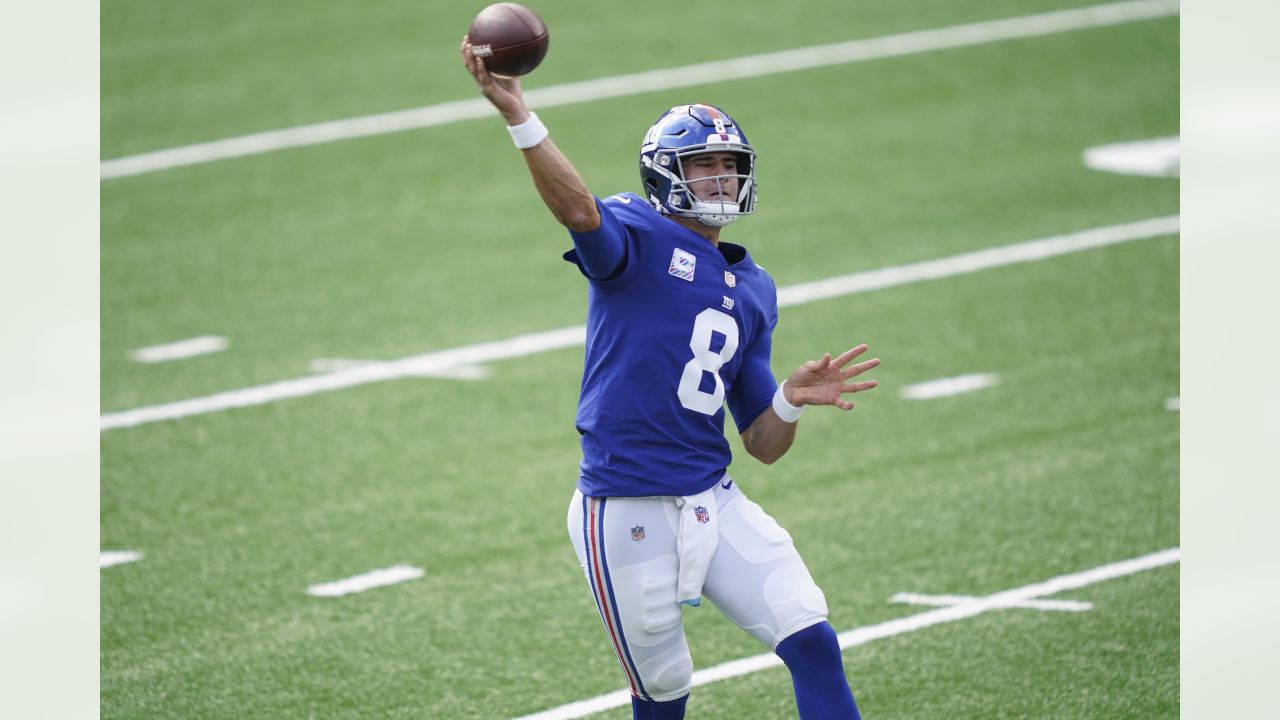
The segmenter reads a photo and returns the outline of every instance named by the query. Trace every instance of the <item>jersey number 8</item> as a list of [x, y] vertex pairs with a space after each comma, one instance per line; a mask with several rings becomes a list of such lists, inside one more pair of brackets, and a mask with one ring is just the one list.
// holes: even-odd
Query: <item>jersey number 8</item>
[[[712, 416], [722, 408], [726, 388], [717, 371], [732, 358], [738, 347], [739, 341], [738, 327], [732, 316], [713, 308], [708, 308], [697, 315], [689, 345], [694, 357], [684, 366], [677, 393], [684, 408]], [[704, 373], [709, 373], [715, 382], [713, 392], [705, 392], [700, 389]], [[717, 332], [724, 336], [725, 342], [718, 352], [711, 350], [712, 332]]]

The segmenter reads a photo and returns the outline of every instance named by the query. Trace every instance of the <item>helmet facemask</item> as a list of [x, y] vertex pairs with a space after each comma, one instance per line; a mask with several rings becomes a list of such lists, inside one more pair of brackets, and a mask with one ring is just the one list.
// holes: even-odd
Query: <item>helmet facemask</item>
[[[751, 213], [754, 197], [754, 175], [751, 171], [754, 163], [754, 152], [749, 149], [731, 152], [735, 159], [735, 172], [701, 177], [689, 181], [685, 161], [695, 156], [723, 151], [695, 147], [685, 149], [675, 154], [676, 170], [668, 202], [675, 209], [688, 210], [677, 214], [694, 217], [706, 226], [723, 227], [733, 223], [739, 216]], [[732, 188], [736, 183], [736, 193]]]

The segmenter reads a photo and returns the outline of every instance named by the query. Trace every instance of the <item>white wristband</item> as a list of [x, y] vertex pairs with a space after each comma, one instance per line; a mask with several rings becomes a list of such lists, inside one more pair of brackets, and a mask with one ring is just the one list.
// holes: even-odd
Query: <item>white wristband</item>
[[522, 149], [529, 149], [541, 143], [549, 134], [548, 130], [535, 113], [530, 112], [529, 117], [524, 123], [514, 126], [508, 126], [507, 128], [517, 148]]
[[791, 423], [795, 423], [804, 411], [806, 406], [805, 405], [795, 406], [789, 403], [786, 399], [783, 388], [786, 382], [785, 380], [779, 386], [773, 397], [772, 406], [775, 412], [784, 422]]

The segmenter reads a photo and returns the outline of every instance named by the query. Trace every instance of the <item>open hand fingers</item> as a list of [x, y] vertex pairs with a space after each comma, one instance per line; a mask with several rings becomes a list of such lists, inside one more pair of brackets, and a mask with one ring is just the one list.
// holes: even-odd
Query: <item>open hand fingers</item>
[[848, 350], [838, 356], [834, 362], [838, 367], [842, 367], [847, 364], [855, 358], [864, 353], [868, 349], [868, 345], [864, 343]]
[[853, 393], [860, 392], [872, 389], [878, 386], [878, 381], [867, 381], [848, 383], [842, 384], [839, 389], [841, 393]]
[[842, 395], [845, 393], [855, 393], [873, 389], [878, 386], [878, 381], [861, 381], [863, 382], [844, 383], [839, 386], [840, 395], [831, 403], [842, 410], [850, 410], [855, 407], [855, 403], [845, 399]]
[[843, 367], [868, 350], [868, 345], [861, 344], [833, 358], [830, 353], [825, 353], [821, 359], [808, 361], [788, 379], [791, 387], [804, 393], [803, 398], [806, 404], [831, 404], [843, 410], [854, 409], [854, 403], [844, 398], [842, 394], [862, 392], [879, 386], [876, 380], [845, 382], [850, 378], [872, 369], [880, 364], [880, 358], [870, 359], [844, 369]]
[[875, 358], [852, 366], [841, 372], [841, 379], [844, 380], [861, 374], [877, 366], [881, 363], [879, 358]]
[[816, 374], [820, 373], [828, 367], [832, 362], [832, 356], [826, 352], [821, 360], [806, 361], [805, 368], [809, 371]]

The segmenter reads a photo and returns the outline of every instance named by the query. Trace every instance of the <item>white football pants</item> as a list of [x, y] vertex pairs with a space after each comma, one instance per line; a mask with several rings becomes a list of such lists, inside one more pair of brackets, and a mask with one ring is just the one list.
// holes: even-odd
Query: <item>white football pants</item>
[[[677, 537], [681, 513], [673, 496], [592, 498], [575, 491], [568, 513], [568, 530], [612, 646], [635, 697], [661, 702], [677, 699], [690, 691], [693, 665], [683, 628], [682, 610], [676, 599], [678, 570]], [[746, 497], [726, 474], [714, 490], [720, 537], [702, 591], [729, 619], [772, 649], [792, 634], [827, 619], [826, 600], [795, 549], [789, 534], [756, 503]]]

